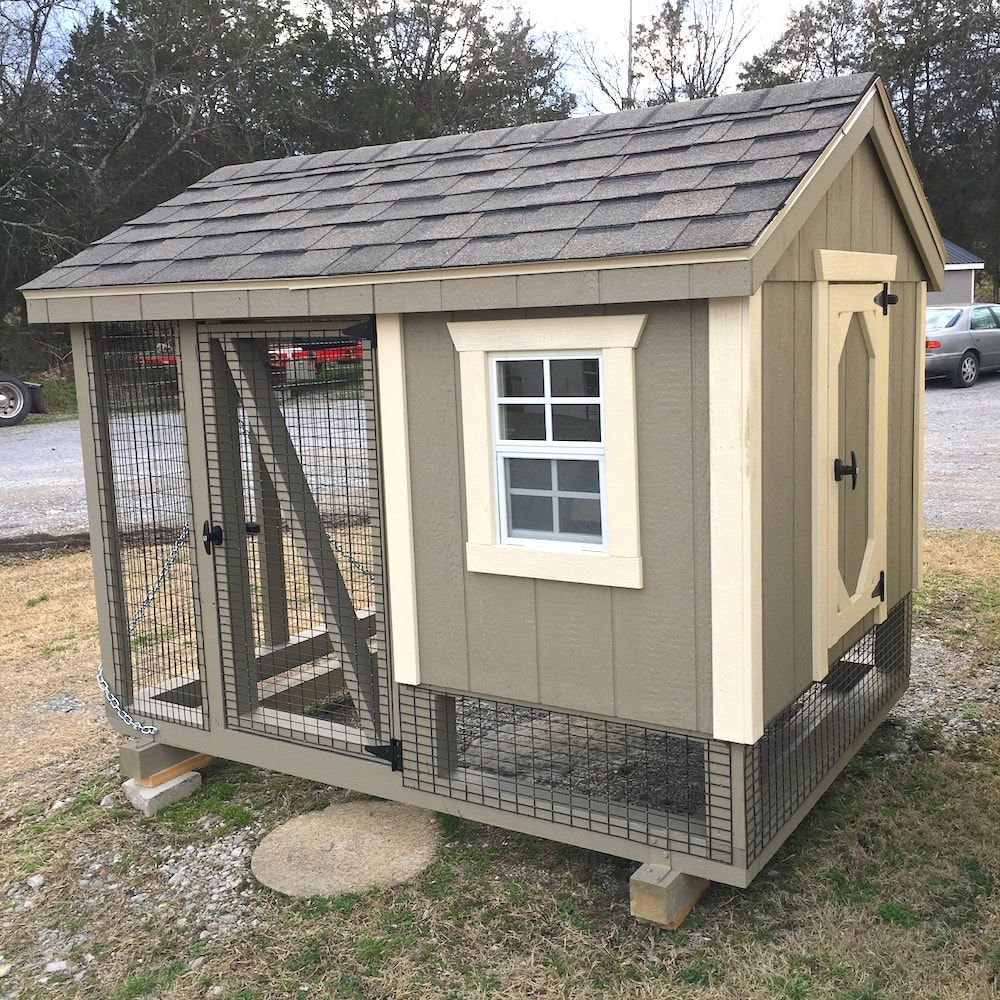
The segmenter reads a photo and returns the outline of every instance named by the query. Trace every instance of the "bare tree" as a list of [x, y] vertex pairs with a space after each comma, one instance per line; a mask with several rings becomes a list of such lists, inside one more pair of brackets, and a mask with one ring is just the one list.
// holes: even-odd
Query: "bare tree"
[[616, 109], [712, 96], [717, 94], [753, 27], [751, 5], [737, 0], [666, 0], [652, 17], [632, 27], [631, 10], [624, 57], [621, 49], [607, 49], [594, 39], [579, 35], [570, 40], [571, 56], [577, 70], [593, 89], [587, 103], [596, 110], [606, 110], [609, 103]]

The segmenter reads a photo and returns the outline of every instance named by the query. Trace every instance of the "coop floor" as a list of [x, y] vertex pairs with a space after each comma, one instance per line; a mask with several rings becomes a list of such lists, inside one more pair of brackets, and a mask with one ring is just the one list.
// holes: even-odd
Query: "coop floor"
[[[238, 765], [213, 765], [198, 797], [151, 822], [100, 800], [117, 794], [114, 739], [105, 725], [90, 677], [96, 656], [86, 555], [0, 566], [6, 586], [0, 592], [0, 687], [21, 697], [0, 699], [0, 886], [0, 996], [110, 998], [149, 996], [188, 1000], [214, 994], [227, 1000], [290, 1000], [304, 996], [435, 998], [538, 997], [753, 1000], [909, 1000], [916, 995], [963, 1000], [995, 999], [1000, 967], [1000, 845], [994, 831], [1000, 808], [1000, 708], [996, 700], [1000, 642], [1000, 535], [932, 536], [927, 587], [915, 608], [916, 641], [911, 688], [879, 734], [835, 784], [793, 840], [748, 891], [713, 887], [680, 932], [665, 934], [637, 925], [627, 915], [627, 863], [472, 824], [442, 820], [445, 838], [430, 873], [400, 890], [328, 901], [285, 902], [252, 884], [246, 850], [286, 818], [349, 796], [324, 786]], [[66, 961], [68, 971], [45, 974], [45, 963]], [[45, 876], [39, 891], [24, 884], [33, 872]]]

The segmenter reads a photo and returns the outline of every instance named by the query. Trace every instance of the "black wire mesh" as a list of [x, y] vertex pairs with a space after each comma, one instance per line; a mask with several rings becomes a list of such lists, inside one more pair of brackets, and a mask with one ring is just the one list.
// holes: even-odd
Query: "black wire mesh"
[[403, 746], [403, 780], [405, 785], [563, 825], [585, 829], [724, 862], [733, 861], [732, 786], [732, 752], [728, 743], [628, 723], [525, 707], [495, 700], [446, 694], [421, 687], [400, 686], [400, 724]]
[[367, 324], [344, 333], [329, 329], [219, 330], [208, 325], [199, 333], [206, 407], [206, 439], [213, 510], [225, 537], [216, 553], [226, 712], [230, 726], [306, 744], [356, 751], [388, 728], [387, 681], [374, 375], [370, 328]]
[[190, 476], [186, 452], [176, 327], [166, 322], [93, 324], [86, 330], [89, 414], [93, 424], [97, 453], [97, 489], [103, 525], [106, 584], [110, 598], [113, 663], [105, 666], [120, 699], [138, 716], [203, 727], [204, 680], [196, 604], [197, 578], [192, 549]]
[[869, 630], [831, 670], [826, 680], [812, 684], [796, 701], [768, 724], [764, 735], [746, 754], [745, 773], [748, 865], [763, 852], [774, 837], [886, 705], [907, 686], [910, 670], [911, 606], [909, 596], [894, 607], [885, 622]]

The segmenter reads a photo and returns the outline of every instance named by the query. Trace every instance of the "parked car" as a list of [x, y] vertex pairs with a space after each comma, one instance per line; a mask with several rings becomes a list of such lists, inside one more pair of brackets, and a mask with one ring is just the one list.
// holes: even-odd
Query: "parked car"
[[1000, 305], [977, 303], [969, 305], [937, 306], [928, 308], [926, 318], [926, 349], [925, 374], [926, 378], [947, 377], [953, 386], [964, 388], [972, 386], [977, 380], [981, 372], [1000, 370]]
[[[363, 345], [359, 342], [333, 341], [329, 342], [311, 342], [307, 347], [297, 344], [268, 345], [268, 360], [272, 371], [283, 373], [291, 361], [312, 360], [317, 375], [325, 364], [355, 363], [363, 360]], [[146, 368], [171, 367], [176, 365], [177, 359], [173, 353], [147, 353], [133, 355], [132, 362], [136, 365]]]
[[25, 381], [12, 374], [0, 372], [0, 427], [17, 425], [24, 421], [31, 412], [46, 413], [42, 397], [40, 384]]

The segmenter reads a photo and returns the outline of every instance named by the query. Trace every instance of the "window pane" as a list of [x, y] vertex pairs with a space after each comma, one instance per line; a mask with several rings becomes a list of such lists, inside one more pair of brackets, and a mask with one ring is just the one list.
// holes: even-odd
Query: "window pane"
[[600, 395], [598, 359], [553, 359], [550, 363], [551, 396], [556, 397], [580, 397]]
[[509, 496], [509, 533], [513, 536], [526, 532], [553, 532], [553, 509], [550, 497], [515, 495]]
[[501, 426], [501, 438], [508, 440], [545, 440], [545, 423], [544, 406], [540, 404], [505, 404], [500, 406]]
[[577, 499], [559, 498], [559, 506], [560, 534], [568, 534], [594, 536], [595, 540], [600, 540], [602, 534], [600, 501], [596, 499]]
[[600, 412], [600, 404], [552, 404], [552, 421], [553, 439], [563, 441], [601, 441]]
[[598, 462], [592, 461], [559, 460], [557, 464], [558, 490], [566, 492], [600, 493], [599, 470]]
[[517, 458], [515, 459], [506, 459], [507, 479], [509, 487], [517, 489], [551, 490], [552, 486], [551, 478], [551, 461], [547, 459], [529, 459]]
[[540, 397], [544, 396], [543, 363], [540, 359], [536, 361], [500, 361], [500, 391], [502, 396], [523, 396]]

